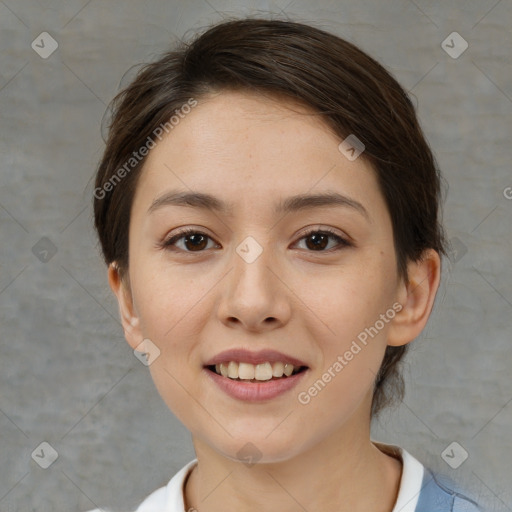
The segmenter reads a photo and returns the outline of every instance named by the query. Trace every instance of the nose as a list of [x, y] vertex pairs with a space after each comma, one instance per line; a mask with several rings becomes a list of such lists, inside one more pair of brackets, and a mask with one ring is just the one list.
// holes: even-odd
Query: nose
[[246, 258], [243, 253], [234, 251], [232, 261], [232, 269], [226, 277], [218, 310], [219, 320], [229, 327], [236, 327], [253, 332], [265, 332], [284, 326], [289, 320], [291, 315], [290, 290], [284, 281], [275, 255], [271, 254], [271, 249], [262, 247], [262, 251], [256, 259]]

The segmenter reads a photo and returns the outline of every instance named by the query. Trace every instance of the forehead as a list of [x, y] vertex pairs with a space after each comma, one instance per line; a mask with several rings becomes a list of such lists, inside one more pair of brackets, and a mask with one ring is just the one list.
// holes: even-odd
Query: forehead
[[252, 198], [260, 204], [274, 196], [282, 197], [312, 191], [336, 190], [375, 202], [379, 200], [375, 177], [370, 165], [362, 157], [350, 162], [339, 150], [338, 146], [342, 139], [333, 132], [318, 113], [299, 103], [275, 97], [243, 92], [226, 91], [198, 99], [198, 105], [180, 119], [179, 123], [150, 151], [143, 169], [136, 196], [146, 204], [165, 189], [200, 190], [219, 196], [229, 196], [231, 202], [242, 199], [248, 205]]

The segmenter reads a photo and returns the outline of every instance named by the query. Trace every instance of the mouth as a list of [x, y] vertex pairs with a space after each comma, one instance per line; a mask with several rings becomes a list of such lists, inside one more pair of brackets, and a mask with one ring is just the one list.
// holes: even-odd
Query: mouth
[[268, 361], [255, 365], [247, 362], [229, 361], [210, 365], [203, 367], [207, 370], [220, 376], [225, 377], [231, 380], [258, 383], [287, 379], [293, 376], [306, 371], [308, 367], [304, 365], [295, 365], [291, 363], [278, 361], [272, 362]]
[[249, 402], [266, 402], [285, 395], [298, 385], [306, 376], [310, 369], [305, 362], [291, 355], [271, 349], [263, 349], [255, 352], [241, 347], [223, 351], [205, 362], [203, 370], [211, 382], [227, 395], [237, 400]]

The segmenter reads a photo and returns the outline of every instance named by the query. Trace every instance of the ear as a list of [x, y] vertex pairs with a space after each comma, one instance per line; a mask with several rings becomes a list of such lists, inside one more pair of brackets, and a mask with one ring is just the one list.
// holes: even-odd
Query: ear
[[431, 312], [440, 281], [441, 263], [439, 254], [434, 249], [427, 249], [419, 261], [409, 263], [407, 267], [408, 271], [408, 283], [401, 281], [398, 292], [398, 301], [402, 308], [393, 319], [388, 334], [387, 345], [396, 346], [405, 345], [413, 340], [421, 333], [427, 322]]
[[134, 307], [132, 295], [127, 277], [125, 279], [121, 278], [117, 265], [114, 262], [109, 265], [108, 272], [108, 279], [110, 287], [116, 296], [118, 301], [121, 320], [126, 340], [130, 346], [134, 349], [143, 341], [143, 337], [140, 326], [140, 321]]

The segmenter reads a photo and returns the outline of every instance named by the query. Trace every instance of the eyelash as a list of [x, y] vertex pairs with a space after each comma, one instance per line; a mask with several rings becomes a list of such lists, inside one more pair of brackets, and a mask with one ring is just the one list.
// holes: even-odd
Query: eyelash
[[[353, 246], [353, 244], [330, 229], [326, 228], [324, 229], [313, 229], [303, 234], [298, 241], [300, 241], [314, 234], [322, 234], [327, 235], [333, 238], [337, 241], [338, 245], [337, 247], [325, 250], [316, 251], [310, 250], [307, 251], [313, 253], [317, 252], [321, 253], [322, 252], [329, 253], [340, 250], [345, 247]], [[201, 235], [213, 240], [209, 235], [193, 228], [187, 228], [174, 235], [160, 244], [161, 248], [162, 248], [174, 251], [178, 250], [189, 254], [205, 252], [204, 250], [196, 251], [191, 251], [173, 248], [173, 245], [180, 239], [193, 234]]]

